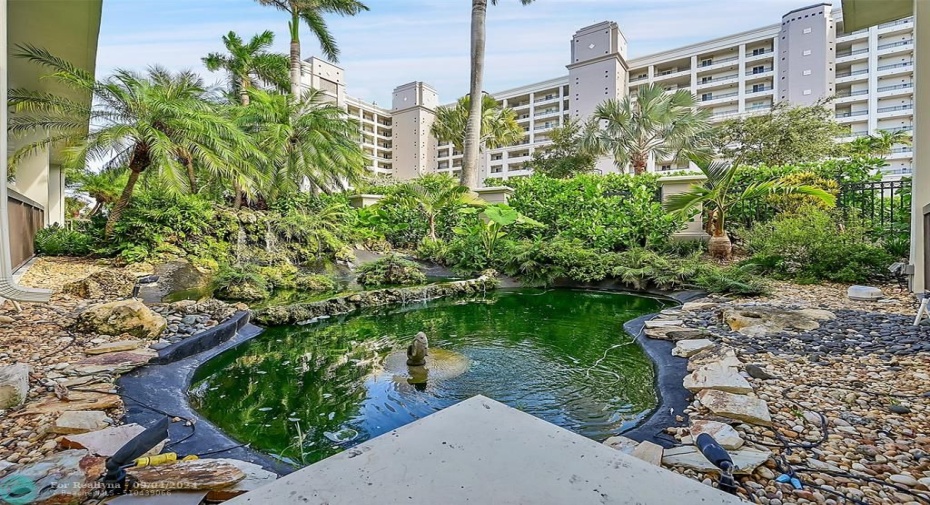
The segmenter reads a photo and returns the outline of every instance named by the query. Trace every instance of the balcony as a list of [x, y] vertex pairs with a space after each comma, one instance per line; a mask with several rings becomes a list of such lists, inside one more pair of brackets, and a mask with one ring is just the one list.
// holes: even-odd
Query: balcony
[[893, 106], [881, 107], [877, 108], [877, 112], [880, 113], [913, 110], [913, 104], [906, 104], [904, 105]]
[[868, 54], [869, 50], [868, 48], [861, 48], [859, 49], [842, 51], [838, 51], [836, 54], [837, 59], [842, 58], [864, 54]]
[[756, 50], [745, 53], [745, 58], [748, 59], [764, 56], [768, 57], [775, 53], [773, 50], [768, 48], [764, 48], [766, 49]]
[[898, 20], [878, 25], [878, 29], [880, 33], [884, 33], [898, 31], [906, 29], [909, 29], [913, 27], [913, 16], [908, 18], [900, 19]]
[[774, 90], [774, 86], [764, 86], [756, 88], [748, 89], [747, 89], [745, 93], [748, 94], [752, 94], [768, 92]]
[[705, 87], [725, 84], [728, 81], [739, 78], [739, 74], [730, 74], [714, 78], [710, 78], [706, 80], [703, 80], [696, 86], [701, 87]]
[[837, 35], [837, 41], [840, 42], [862, 38], [866, 37], [868, 34], [868, 29], [866, 28], [851, 32]]
[[867, 78], [869, 71], [868, 69], [861, 69], [861, 70], [838, 72], [834, 75], [836, 79], [841, 79], [848, 78], [849, 81], [857, 80]]
[[640, 75], [642, 76], [638, 76], [630, 78], [629, 82], [632, 83], [637, 82], [644, 81], [648, 79], [648, 75]]
[[536, 98], [532, 101], [536, 104], [557, 100], [560, 98], [558, 95], [547, 95], [541, 98]]
[[913, 45], [913, 39], [908, 40], [900, 41], [890, 43], [880, 44], [876, 47], [879, 51], [885, 49], [893, 48], [898, 47], [909, 46]]
[[536, 131], [546, 130], [554, 128], [558, 126], [557, 124], [542, 124], [544, 125], [540, 125], [534, 126], [533, 130]]
[[765, 77], [773, 71], [773, 67], [766, 67], [760, 70], [754, 70], [747, 71], [743, 74], [750, 78]]
[[913, 67], [913, 61], [907, 61], [909, 62], [904, 62], [891, 64], [881, 65], [877, 67], [878, 72], [879, 71], [898, 69], [901, 69], [907, 67]]
[[757, 112], [771, 110], [772, 106], [769, 104], [759, 104], [761, 105], [756, 105], [750, 106], [745, 109], [748, 112]]
[[860, 111], [837, 112], [835, 117], [838, 119], [845, 118], [861, 116], [865, 116], [869, 114], [867, 110], [858, 110]]
[[660, 80], [669, 79], [677, 77], [682, 77], [690, 74], [691, 70], [692, 69], [688, 68], [684, 69], [666, 70], [655, 74], [654, 79], [656, 81]]
[[703, 69], [714, 66], [720, 64], [727, 63], [739, 60], [739, 56], [731, 56], [733, 57], [718, 58], [714, 58], [708, 59], [699, 63], [699, 68]]
[[879, 93], [883, 92], [896, 90], [903, 89], [913, 89], [913, 83], [904, 83], [902, 84], [893, 85], [885, 86], [881, 86], [876, 89]]
[[558, 114], [560, 111], [557, 109], [550, 109], [552, 110], [537, 111], [534, 113], [534, 117], [548, 116], [549, 115]]
[[732, 92], [720, 94], [706, 94], [701, 97], [701, 102], [708, 102], [725, 99], [726, 98], [737, 97], [739, 94], [738, 90], [737, 92]]
[[868, 95], [869, 91], [867, 90], [858, 90], [856, 91], [850, 91], [840, 92], [836, 93], [836, 97], [839, 98], [853, 97], [854, 96]]
[[887, 129], [883, 129], [886, 131], [890, 133], [903, 132], [912, 132], [913, 130], [913, 126], [900, 126], [902, 127], [898, 127]]

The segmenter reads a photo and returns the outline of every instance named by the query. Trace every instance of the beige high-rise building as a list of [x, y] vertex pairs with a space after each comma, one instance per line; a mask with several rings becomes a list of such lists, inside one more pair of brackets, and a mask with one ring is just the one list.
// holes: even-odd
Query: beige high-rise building
[[[628, 60], [626, 40], [616, 23], [607, 21], [579, 29], [571, 39], [567, 62], [568, 75], [491, 93], [501, 104], [515, 110], [525, 135], [514, 145], [482, 152], [479, 180], [520, 177], [533, 173], [529, 163], [535, 150], [550, 143], [548, 132], [572, 118], [586, 119], [603, 100], [634, 94], [644, 83], [658, 83], [670, 91], [686, 89], [696, 96], [700, 107], [710, 110], [714, 121], [766, 112], [780, 101], [806, 106], [826, 97], [836, 97], [830, 104], [839, 123], [850, 133], [837, 141], [848, 141], [880, 130], [913, 131], [913, 90], [914, 22], [910, 17], [847, 33], [843, 28], [842, 12], [828, 4], [819, 4], [788, 11], [777, 24]], [[429, 133], [439, 102], [438, 93], [425, 83], [415, 82], [396, 87], [390, 110], [345, 95], [343, 69], [311, 57], [304, 65], [305, 85], [323, 89], [362, 123], [363, 144], [371, 159], [371, 172], [407, 179], [427, 173], [445, 173], [458, 176], [463, 156], [450, 144], [440, 145]], [[894, 147], [882, 172], [891, 179], [912, 173], [912, 148], [901, 145]], [[686, 162], [650, 159], [648, 170], [659, 172], [689, 168]], [[619, 171], [611, 159], [603, 159], [596, 166], [602, 173]]]

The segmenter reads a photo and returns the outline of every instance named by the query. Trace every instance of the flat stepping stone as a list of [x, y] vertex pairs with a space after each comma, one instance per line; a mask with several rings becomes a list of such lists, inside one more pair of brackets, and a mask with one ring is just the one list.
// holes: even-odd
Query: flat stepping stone
[[736, 450], [743, 446], [744, 442], [737, 430], [728, 424], [720, 422], [707, 420], [697, 420], [692, 422], [690, 432], [692, 439], [697, 439], [698, 435], [705, 433], [713, 437], [724, 449], [731, 450]]
[[626, 454], [631, 454], [639, 444], [639, 442], [623, 436], [614, 436], [607, 439], [602, 443], [605, 445]]
[[754, 424], [768, 426], [772, 424], [770, 413], [766, 402], [756, 397], [734, 394], [723, 391], [711, 389], [706, 389], [695, 395], [701, 404], [717, 415]]
[[654, 319], [645, 322], [645, 328], [649, 329], [656, 328], [675, 327], [679, 327], [683, 326], [684, 322], [679, 319], [672, 319], [664, 320], [658, 319]]
[[3, 410], [19, 406], [25, 401], [29, 390], [29, 377], [30, 369], [29, 365], [22, 363], [0, 367], [0, 410]]
[[647, 441], [643, 441], [632, 451], [631, 455], [646, 462], [657, 466], [661, 466], [662, 462], [664, 448], [654, 443]]
[[708, 339], [693, 339], [691, 340], [683, 340], [677, 341], [675, 348], [672, 351], [672, 355], [687, 358], [692, 356], [703, 350], [714, 347], [716, 344], [712, 341]]
[[85, 354], [92, 355], [106, 354], [115, 352], [135, 350], [143, 345], [143, 341], [139, 340], [127, 340], [121, 341], [107, 343], [85, 350]]
[[52, 427], [53, 432], [61, 434], [80, 434], [100, 430], [107, 427], [109, 419], [105, 413], [101, 411], [89, 410], [91, 411], [65, 411], [57, 418]]
[[695, 339], [703, 338], [709, 336], [709, 332], [703, 329], [694, 329], [683, 327], [661, 327], [659, 328], [645, 329], [644, 332], [647, 337], [660, 340], [666, 340], [673, 341]]
[[722, 366], [738, 368], [743, 365], [742, 361], [737, 358], [736, 352], [733, 348], [723, 345], [716, 346], [703, 350], [691, 356], [688, 363], [687, 370], [691, 372], [695, 371], [705, 366], [715, 364]]
[[216, 461], [230, 464], [236, 467], [245, 473], [246, 477], [242, 480], [230, 487], [209, 490], [206, 499], [209, 501], [225, 501], [263, 486], [277, 480], [278, 475], [264, 469], [259, 465], [243, 461], [232, 459], [215, 459], [211, 461]]
[[114, 352], [92, 356], [81, 360], [71, 365], [68, 370], [72, 371], [79, 375], [94, 375], [104, 373], [116, 373], [120, 374], [125, 373], [146, 364], [152, 359], [159, 355], [155, 350], [145, 348], [129, 351]]
[[[683, 467], [704, 473], [713, 472], [719, 472], [719, 469], [707, 460], [694, 445], [673, 448], [664, 451], [662, 465], [673, 467]], [[750, 474], [759, 466], [766, 462], [772, 455], [770, 451], [746, 448], [728, 452], [736, 467], [734, 474]]]
[[715, 302], [687, 302], [681, 306], [681, 310], [689, 312], [708, 310], [717, 307], [719, 304]]
[[135, 487], [140, 489], [165, 490], [206, 490], [217, 489], [231, 486], [245, 479], [246, 474], [234, 465], [226, 462], [208, 459], [189, 461], [180, 461], [170, 464], [127, 469], [127, 474], [137, 480]]
[[816, 309], [787, 309], [769, 306], [757, 305], [728, 308], [723, 311], [723, 320], [732, 330], [751, 336], [760, 336], [785, 330], [794, 331], [810, 331], [820, 327], [819, 321], [835, 320], [835, 314], [826, 310]]
[[[143, 432], [145, 428], [137, 424], [127, 424], [81, 434], [65, 435], [60, 439], [59, 445], [68, 449], [84, 449], [95, 455], [107, 457], [113, 456], [119, 449], [137, 435]], [[148, 453], [157, 454], [161, 452], [154, 449]]]
[[105, 410], [117, 407], [122, 404], [120, 397], [114, 394], [106, 394], [87, 392], [79, 392], [73, 391], [69, 393], [68, 400], [60, 400], [51, 394], [47, 399], [36, 404], [32, 405], [21, 411], [10, 414], [10, 417], [18, 417], [26, 415], [45, 414], [55, 414], [67, 411], [98, 410]]
[[697, 392], [703, 390], [717, 390], [737, 394], [747, 394], [753, 392], [753, 388], [744, 377], [740, 374], [736, 368], [729, 367], [718, 364], [711, 364], [700, 368], [684, 378], [683, 386], [691, 392]]
[[855, 285], [849, 287], [847, 290], [847, 297], [852, 300], [861, 301], [876, 301], [884, 297], [883, 293], [879, 288], [868, 286]]
[[10, 474], [0, 479], [0, 489], [24, 488], [30, 491], [25, 500], [20, 499], [18, 503], [29, 504], [65, 504], [84, 503], [91, 492], [98, 487], [96, 481], [105, 471], [105, 458], [91, 456], [85, 450], [67, 450], [55, 454], [31, 464], [16, 469], [15, 473]]

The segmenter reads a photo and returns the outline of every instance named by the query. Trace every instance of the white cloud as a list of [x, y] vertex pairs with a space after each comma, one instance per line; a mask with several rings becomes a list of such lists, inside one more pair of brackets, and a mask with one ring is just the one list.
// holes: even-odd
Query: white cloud
[[[629, 43], [630, 58], [780, 22], [781, 15], [804, 4], [798, 0], [755, 0], [751, 1], [685, 0], [541, 0], [524, 7], [516, 0], [501, 0], [498, 5], [489, 7], [485, 89], [493, 91], [565, 75], [571, 36], [579, 28], [605, 20], [617, 21]], [[464, 0], [368, 0], [372, 11], [348, 18], [334, 17], [327, 20], [341, 48], [340, 65], [345, 68], [350, 95], [388, 105], [393, 87], [418, 79], [436, 87], [443, 101], [450, 101], [467, 92], [470, 3]], [[202, 73], [208, 82], [221, 80], [223, 75], [206, 72], [199, 59], [211, 51], [223, 51], [221, 36], [232, 29], [244, 37], [269, 29], [276, 33], [275, 51], [287, 51], [286, 15], [245, 0], [107, 0], [104, 4], [104, 15], [98, 58], [98, 70], [102, 76], [116, 67], [139, 69], [157, 63], [174, 69], [191, 68]], [[302, 33], [302, 57], [318, 54], [318, 45], [305, 28]]]

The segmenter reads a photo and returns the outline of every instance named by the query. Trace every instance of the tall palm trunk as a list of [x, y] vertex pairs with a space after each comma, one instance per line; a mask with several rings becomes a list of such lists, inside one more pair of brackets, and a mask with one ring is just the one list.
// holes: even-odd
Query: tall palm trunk
[[[243, 107], [246, 107], [250, 105], [250, 98], [247, 91], [250, 86], [250, 80], [246, 77], [242, 77], [240, 80], [240, 102]], [[243, 200], [243, 190], [237, 179], [234, 179], [233, 183], [234, 191], [234, 200], [233, 205], [236, 210], [241, 208]]]
[[708, 242], [708, 251], [713, 258], [724, 260], [729, 260], [732, 256], [732, 243], [725, 229], [724, 212], [717, 210], [712, 215], [713, 227], [712, 225], [713, 232], [711, 237]]
[[633, 171], [635, 175], [640, 175], [646, 172], [647, 166], [647, 159], [641, 155], [633, 156], [632, 165]]
[[198, 186], [196, 180], [196, 176], [192, 159], [189, 155], [185, 159], [185, 163], [187, 174], [189, 181], [190, 192], [193, 194], [198, 192]]
[[435, 240], [437, 239], [436, 232], [435, 215], [430, 214], [428, 217], [429, 231], [429, 235], [430, 239]]
[[290, 50], [290, 79], [292, 99], [299, 100], [301, 95], [301, 88], [300, 84], [301, 72], [300, 44], [299, 37], [299, 18], [296, 12], [292, 15], [292, 19], [289, 24], [291, 33]]
[[464, 157], [460, 180], [461, 184], [473, 189], [478, 187], [478, 164], [480, 147], [482, 100], [481, 90], [482, 90], [485, 53], [487, 0], [472, 0], [471, 34], [471, 56], [470, 105], [468, 119], [466, 125], [466, 133], [464, 145]]
[[105, 237], [108, 238], [112, 237], [115, 225], [121, 217], [131, 198], [135, 186], [142, 171], [131, 168], [131, 172], [126, 185], [110, 213], [105, 228]]

